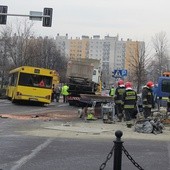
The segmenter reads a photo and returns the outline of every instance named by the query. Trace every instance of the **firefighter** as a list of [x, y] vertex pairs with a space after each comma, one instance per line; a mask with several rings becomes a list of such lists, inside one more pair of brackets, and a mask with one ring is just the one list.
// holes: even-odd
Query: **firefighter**
[[123, 95], [123, 105], [122, 103], [124, 110], [126, 122], [127, 127], [131, 127], [132, 125], [132, 119], [134, 119], [136, 115], [135, 114], [137, 99], [137, 95], [136, 90], [135, 92], [132, 88], [132, 83], [130, 82], [126, 82], [125, 85], [125, 89], [126, 89]]
[[152, 81], [148, 81], [146, 85], [143, 87], [142, 92], [142, 97], [143, 111], [144, 117], [145, 119], [151, 116], [151, 108], [154, 108], [154, 100], [153, 96], [152, 89], [154, 85], [154, 83]]
[[115, 98], [114, 96], [115, 104], [115, 113], [117, 116], [120, 122], [121, 120], [122, 122], [123, 114], [122, 99], [123, 94], [125, 91], [124, 81], [123, 80], [119, 80], [118, 82], [118, 86], [115, 91]]

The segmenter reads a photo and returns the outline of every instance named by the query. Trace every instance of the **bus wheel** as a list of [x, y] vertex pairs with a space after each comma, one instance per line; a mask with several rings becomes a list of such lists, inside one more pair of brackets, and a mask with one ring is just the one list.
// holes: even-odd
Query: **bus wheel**
[[16, 100], [14, 99], [12, 99], [12, 103], [16, 103]]
[[44, 107], [44, 103], [40, 103], [38, 104], [42, 107]]
[[11, 101], [11, 97], [7, 97], [7, 99]]

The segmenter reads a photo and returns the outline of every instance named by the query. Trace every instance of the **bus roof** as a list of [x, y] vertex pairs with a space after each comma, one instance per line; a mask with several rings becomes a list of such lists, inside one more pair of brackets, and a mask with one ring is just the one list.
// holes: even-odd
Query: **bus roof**
[[37, 74], [49, 76], [53, 76], [53, 70], [43, 68], [28, 66], [23, 66], [16, 68], [10, 71], [9, 74], [16, 73], [17, 72], [21, 72], [33, 74]]

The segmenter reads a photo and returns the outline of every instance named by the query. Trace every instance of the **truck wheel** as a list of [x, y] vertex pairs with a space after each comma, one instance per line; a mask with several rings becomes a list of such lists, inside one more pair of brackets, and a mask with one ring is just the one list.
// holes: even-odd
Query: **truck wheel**
[[80, 107], [80, 102], [78, 101], [74, 104], [78, 107]]
[[69, 105], [72, 106], [75, 104], [73, 102], [69, 102]]

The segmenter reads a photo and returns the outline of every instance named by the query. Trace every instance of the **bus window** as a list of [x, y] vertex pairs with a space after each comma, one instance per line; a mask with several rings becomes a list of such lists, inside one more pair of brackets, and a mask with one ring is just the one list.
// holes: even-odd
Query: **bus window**
[[13, 73], [15, 74], [12, 74], [9, 80], [9, 85], [14, 86], [16, 86], [18, 74], [17, 73]]
[[93, 75], [96, 75], [97, 74], [95, 69], [94, 71], [93, 69]]
[[[20, 73], [20, 77], [19, 80], [18, 85], [27, 86], [38, 87], [51, 88], [52, 86], [52, 77], [39, 75], [24, 73]], [[42, 81], [43, 79], [43, 83]]]

